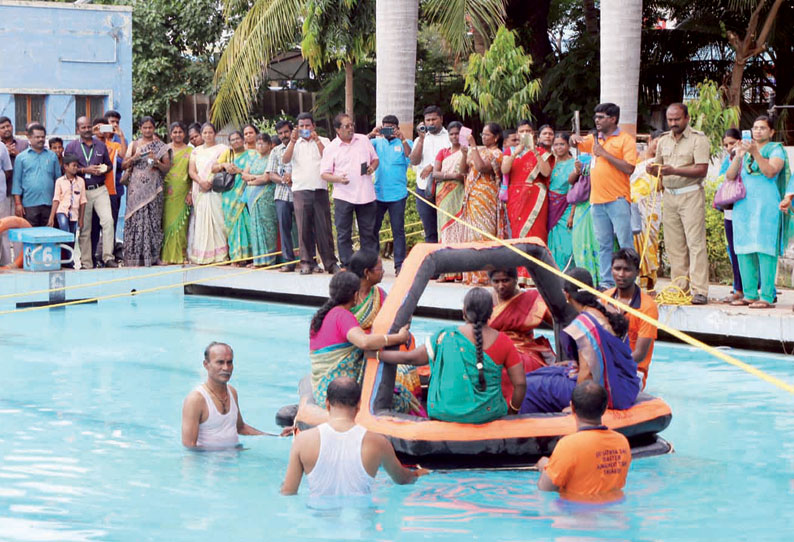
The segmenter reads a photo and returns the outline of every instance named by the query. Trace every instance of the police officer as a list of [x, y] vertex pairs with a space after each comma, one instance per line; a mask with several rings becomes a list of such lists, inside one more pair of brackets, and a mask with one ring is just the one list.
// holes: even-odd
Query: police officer
[[692, 129], [689, 125], [689, 115], [687, 105], [673, 102], [666, 110], [666, 119], [670, 130], [662, 135], [659, 140], [654, 163], [647, 166], [648, 173], [661, 175], [664, 192], [662, 201], [665, 247], [671, 267], [671, 275], [676, 285], [693, 294], [692, 303], [698, 305], [708, 304], [709, 271], [705, 222], [705, 192], [703, 183], [707, 173], [710, 156], [710, 144], [704, 133]]

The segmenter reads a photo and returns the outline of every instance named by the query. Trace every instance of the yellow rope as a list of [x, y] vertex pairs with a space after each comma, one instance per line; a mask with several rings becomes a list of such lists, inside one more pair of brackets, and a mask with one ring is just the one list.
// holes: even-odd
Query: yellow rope
[[657, 293], [655, 300], [658, 305], [690, 305], [692, 302], [693, 296], [674, 283], [680, 279], [683, 280], [687, 280], [687, 277], [683, 277], [674, 278], [672, 283]]
[[[300, 262], [300, 260], [293, 260], [293, 261], [262, 267], [246, 269], [233, 273], [227, 273], [210, 277], [206, 277], [194, 280], [133, 291], [106, 295], [83, 299], [62, 302], [60, 303], [29, 307], [4, 311], [0, 311], [0, 316], [17, 313], [56, 308], [88, 303], [92, 303], [96, 301], [113, 299], [133, 296], [145, 293], [149, 293], [189, 285], [238, 276], [258, 271], [268, 270]], [[405, 238], [415, 235], [425, 233], [421, 230], [407, 234]], [[388, 242], [394, 239], [389, 237], [381, 242]], [[180, 271], [194, 270], [199, 268], [190, 268], [188, 269], [180, 269]]]
[[409, 188], [410, 193], [438, 211], [487, 238], [499, 243], [537, 265], [590, 293], [598, 297], [602, 302], [611, 304], [619, 309], [655, 326], [660, 329], [686, 343], [705, 351], [713, 356], [753, 375], [789, 393], [794, 394], [794, 386], [778, 378], [768, 374], [717, 349], [708, 345], [637, 310], [563, 273], [558, 269], [532, 256], [492, 234], [462, 220], [432, 203]]
[[[17, 292], [0, 295], [0, 299], [29, 296], [69, 290], [80, 289], [128, 281], [133, 279], [138, 280], [151, 278], [201, 269], [227, 265], [247, 261], [251, 261], [256, 258], [262, 258], [272, 256], [280, 255], [282, 251], [278, 251], [250, 257], [240, 258], [207, 264], [197, 265], [189, 267], [182, 267], [151, 273], [121, 277], [88, 283], [81, 284], [67, 285], [55, 288], [35, 290], [24, 292]], [[403, 226], [406, 228], [421, 224], [421, 220]], [[379, 234], [387, 233], [389, 228], [379, 231]], [[417, 232], [405, 235], [415, 235]], [[354, 235], [354, 239], [358, 237]]]

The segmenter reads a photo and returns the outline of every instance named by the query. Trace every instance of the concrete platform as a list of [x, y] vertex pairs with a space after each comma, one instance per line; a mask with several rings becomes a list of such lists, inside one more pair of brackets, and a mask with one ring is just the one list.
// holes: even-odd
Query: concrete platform
[[[8, 271], [0, 272], [0, 295], [18, 293], [23, 295], [0, 298], [0, 312], [32, 304], [98, 296], [129, 293], [135, 290], [145, 295], [148, 288], [160, 288], [155, 295], [173, 295], [194, 294], [246, 298], [318, 306], [327, 298], [330, 274], [303, 275], [232, 267], [197, 268], [190, 266], [169, 266], [164, 267], [106, 269], [79, 271], [41, 272]], [[794, 351], [794, 290], [780, 290], [777, 308], [766, 310], [752, 310], [745, 307], [733, 307], [715, 302], [731, 293], [728, 286], [713, 285], [710, 292], [711, 304], [704, 306], [660, 306], [660, 321], [716, 346], [721, 345], [785, 353]], [[430, 283], [419, 301], [417, 315], [456, 319], [460, 319], [463, 298], [468, 288], [462, 285]], [[67, 290], [65, 296], [41, 292], [26, 295], [22, 293], [65, 285], [85, 284], [89, 287]], [[386, 273], [382, 286], [388, 291], [395, 280], [390, 261], [384, 261]], [[675, 340], [662, 333], [660, 339]], [[667, 285], [663, 280], [658, 289]]]

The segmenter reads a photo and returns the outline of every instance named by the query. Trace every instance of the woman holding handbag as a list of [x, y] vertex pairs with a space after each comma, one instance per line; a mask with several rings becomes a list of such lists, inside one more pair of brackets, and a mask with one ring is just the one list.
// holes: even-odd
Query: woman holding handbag
[[204, 143], [193, 150], [189, 162], [189, 175], [193, 182], [192, 193], [194, 212], [190, 227], [188, 255], [191, 262], [197, 264], [205, 264], [226, 261], [228, 257], [228, 246], [221, 198], [221, 194], [212, 190], [213, 178], [212, 168], [222, 153], [227, 150], [227, 146], [216, 142], [216, 128], [208, 122], [202, 126], [201, 135]]
[[578, 159], [574, 160], [574, 167], [567, 180], [571, 186], [567, 194], [567, 201], [572, 207], [571, 213], [568, 219], [571, 225], [573, 259], [576, 266], [586, 269], [590, 273], [595, 287], [599, 286], [599, 275], [598, 257], [599, 245], [595, 235], [589, 201], [590, 191], [590, 162], [591, 156], [587, 154], [580, 154]]
[[[734, 249], [733, 232], [733, 222], [732, 218], [733, 204], [725, 206], [718, 206], [716, 203], [716, 194], [714, 207], [724, 213], [724, 225], [728, 254], [731, 262], [733, 275], [733, 292], [722, 300], [725, 303], [730, 303], [744, 298], [741, 275], [737, 257]], [[719, 175], [725, 183], [725, 175], [735, 155], [737, 146], [741, 139], [741, 132], [736, 128], [730, 128], [725, 133], [723, 137], [723, 148], [727, 154], [723, 160]]]
[[229, 256], [234, 265], [245, 265], [244, 259], [250, 259], [252, 255], [249, 226], [250, 226], [250, 217], [245, 198], [247, 183], [243, 180], [242, 175], [251, 162], [259, 155], [255, 150], [246, 149], [243, 134], [239, 131], [233, 131], [229, 137], [230, 149], [220, 156], [217, 164], [212, 167], [213, 173], [224, 172], [234, 174], [234, 182], [230, 189], [222, 191], [222, 205], [229, 249]]
[[[788, 210], [794, 193], [786, 151], [780, 143], [771, 141], [774, 134], [773, 124], [766, 115], [758, 116], [753, 124], [751, 140], [742, 140], [726, 174], [726, 181], [735, 181], [740, 175], [746, 191], [745, 197], [735, 202], [733, 210], [733, 221], [734, 247], [743, 281], [744, 297], [731, 303], [736, 306], [746, 305], [753, 309], [773, 308], [778, 257], [786, 249], [790, 235]], [[760, 277], [761, 288], [760, 297], [757, 285]]]

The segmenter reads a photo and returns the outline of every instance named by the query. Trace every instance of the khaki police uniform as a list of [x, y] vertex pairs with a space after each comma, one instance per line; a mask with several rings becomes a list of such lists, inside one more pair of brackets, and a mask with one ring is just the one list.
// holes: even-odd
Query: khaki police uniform
[[[692, 294], [708, 295], [709, 271], [705, 222], [705, 193], [703, 185], [704, 178], [692, 178], [666, 174], [662, 179], [664, 191], [662, 202], [665, 247], [671, 267], [671, 278], [676, 279], [675, 284], [686, 291], [691, 289]], [[658, 140], [655, 163], [678, 168], [710, 163], [710, 144], [704, 133], [687, 126], [677, 141], [671, 132], [665, 132]]]

